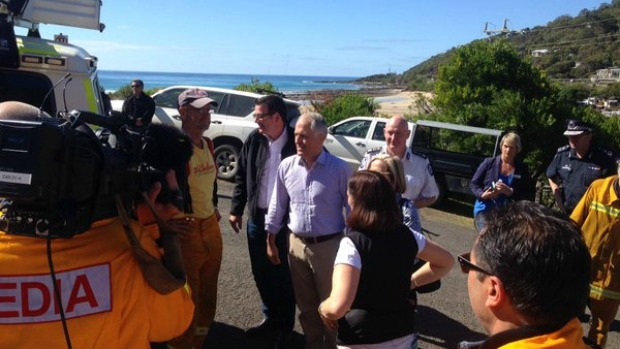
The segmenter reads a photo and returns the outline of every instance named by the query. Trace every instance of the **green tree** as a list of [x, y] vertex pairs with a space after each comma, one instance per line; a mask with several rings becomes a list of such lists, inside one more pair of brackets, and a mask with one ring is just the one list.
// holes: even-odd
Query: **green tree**
[[592, 89], [585, 85], [581, 84], [568, 84], [570, 85], [560, 86], [559, 94], [560, 98], [562, 98], [567, 101], [572, 101], [576, 105], [581, 101], [582, 101], [588, 97], [592, 94]]
[[422, 77], [418, 77], [408, 83], [408, 89], [414, 91], [433, 91], [434, 87], [434, 82], [430, 79], [429, 79]]
[[331, 125], [339, 121], [352, 116], [373, 116], [378, 106], [372, 98], [358, 94], [350, 93], [333, 98], [327, 98], [320, 101], [314, 100], [311, 102], [314, 109], [324, 117], [328, 125]]
[[[519, 54], [510, 44], [503, 40], [498, 40], [493, 42], [481, 41], [457, 49], [451, 61], [440, 68], [435, 88], [436, 96], [433, 101], [438, 110], [432, 117], [437, 120], [466, 125], [516, 131], [522, 137], [523, 153], [534, 178], [540, 176], [553, 156], [558, 146], [567, 143], [562, 137], [563, 120], [574, 115], [574, 105], [558, 94], [558, 89], [552, 85], [542, 72], [534, 67], [531, 63], [522, 59]], [[462, 146], [467, 147], [468, 143], [464, 141]]]
[[614, 83], [606, 86], [602, 90], [602, 95], [603, 95], [609, 98], [620, 98], [620, 83]]

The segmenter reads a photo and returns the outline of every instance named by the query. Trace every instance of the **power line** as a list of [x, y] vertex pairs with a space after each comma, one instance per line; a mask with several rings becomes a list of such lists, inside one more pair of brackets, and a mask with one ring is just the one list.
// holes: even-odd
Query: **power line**
[[[542, 27], [539, 29], [529, 29], [528, 32], [535, 32], [545, 30], [549, 31], [550, 30], [556, 30], [573, 28], [578, 27], [587, 27], [593, 25], [591, 24], [595, 24], [605, 22], [614, 21], [618, 22], [616, 18], [609, 18], [611, 19], [607, 19], [595, 21], [590, 21], [578, 24], [569, 25], [557, 27], [549, 26]], [[522, 30], [522, 32], [524, 31], [526, 30]]]
[[[551, 31], [569, 29], [584, 27], [590, 28], [595, 24], [612, 21], [617, 22], [617, 18], [609, 18], [595, 21], [589, 21], [582, 23], [555, 27], [551, 26], [547, 26], [536, 29], [522, 29], [521, 31], [511, 30], [507, 27], [508, 19], [504, 19], [503, 25], [500, 30], [489, 30], [488, 27], [489, 23], [486, 21], [483, 32], [490, 36], [494, 35], [501, 36], [508, 36], [516, 34], [526, 34], [535, 33], [541, 31]], [[524, 45], [531, 49], [560, 46], [570, 46], [589, 42], [595, 40], [602, 40], [615, 37], [620, 36], [620, 33], [616, 33], [612, 34], [604, 34], [584, 39], [561, 41], [563, 42]]]
[[558, 46], [562, 46], [578, 44], [586, 43], [590, 42], [594, 40], [599, 40], [603, 39], [616, 37], [620, 36], [620, 33], [616, 33], [612, 34], [608, 34], [592, 37], [590, 38], [574, 40], [558, 42], [554, 43], [536, 44], [526, 45], [533, 48], [538, 47]]
[[540, 31], [548, 31], [568, 29], [580, 27], [590, 27], [594, 24], [613, 21], [615, 22], [619, 21], [615, 18], [610, 18], [594, 21], [589, 21], [582, 23], [556, 27], [550, 26], [545, 26], [538, 29], [529, 29], [529, 28], [518, 30], [509, 30], [507, 24], [509, 21], [508, 19], [504, 19], [502, 29], [498, 30], [492, 30], [488, 29], [489, 22], [485, 22], [483, 32], [490, 36], [493, 35], [501, 35], [525, 33], [534, 33]]

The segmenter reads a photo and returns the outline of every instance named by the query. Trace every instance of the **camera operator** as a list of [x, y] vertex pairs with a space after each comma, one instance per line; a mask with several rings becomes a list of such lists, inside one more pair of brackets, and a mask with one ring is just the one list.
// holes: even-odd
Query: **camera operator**
[[[14, 206], [7, 204], [3, 211], [3, 228], [0, 232], [0, 337], [4, 348], [149, 348], [149, 342], [165, 341], [181, 334], [190, 324], [194, 308], [187, 287], [174, 288], [163, 294], [153, 288], [139, 260], [137, 250], [145, 251], [158, 266], [166, 265], [167, 249], [158, 247], [155, 238], [175, 234], [162, 223], [159, 229], [147, 228], [137, 221], [119, 218], [115, 209], [100, 211], [93, 210], [93, 222], [86, 231], [78, 230], [72, 238], [39, 237], [34, 234], [17, 235], [11, 232], [11, 225], [19, 222], [7, 220]], [[19, 102], [2, 102], [0, 106], [0, 120], [34, 121], [42, 114], [38, 108]], [[163, 185], [157, 183], [151, 186], [148, 197], [161, 223], [179, 212], [175, 205], [154, 202]], [[174, 171], [168, 171], [165, 176], [168, 187], [173, 191], [178, 189]], [[89, 199], [78, 203], [95, 202], [99, 205], [99, 188]], [[126, 235], [127, 229], [135, 233], [136, 240], [130, 243]], [[0, 167], [0, 174], [12, 170], [4, 162]], [[0, 133], [0, 142], [5, 152], [6, 135]], [[103, 162], [103, 158], [94, 157], [93, 162]], [[95, 177], [102, 177], [103, 171], [95, 172]], [[82, 181], [78, 176], [74, 182]]]

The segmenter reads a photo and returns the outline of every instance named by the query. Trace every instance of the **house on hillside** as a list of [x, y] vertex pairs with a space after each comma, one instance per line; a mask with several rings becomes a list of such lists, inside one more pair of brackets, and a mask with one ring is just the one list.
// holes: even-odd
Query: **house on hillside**
[[604, 109], [610, 110], [612, 109], [616, 109], [618, 106], [618, 100], [616, 99], [609, 99], [604, 101]]
[[610, 67], [612, 68], [599, 69], [596, 71], [596, 75], [591, 78], [592, 81], [597, 82], [620, 82], [620, 68], [614, 67]]
[[548, 54], [549, 52], [549, 50], [547, 49], [539, 49], [537, 50], [533, 50], [531, 54], [534, 57], [541, 57]]

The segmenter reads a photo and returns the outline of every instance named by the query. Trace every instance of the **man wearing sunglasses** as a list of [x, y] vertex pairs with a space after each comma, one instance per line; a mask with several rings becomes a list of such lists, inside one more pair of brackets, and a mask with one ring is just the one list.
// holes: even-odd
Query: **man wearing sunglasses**
[[472, 310], [490, 337], [481, 343], [462, 342], [459, 348], [478, 348], [493, 349], [508, 348], [531, 349], [581, 349], [590, 348], [584, 343], [581, 324], [577, 318], [584, 308], [589, 295], [590, 255], [577, 226], [562, 214], [527, 200], [506, 205], [493, 212], [487, 226], [477, 238], [471, 251], [457, 257], [462, 270], [467, 275], [468, 291]]
[[144, 84], [142, 80], [136, 79], [131, 82], [131, 95], [126, 98], [123, 104], [122, 113], [126, 124], [134, 130], [145, 130], [149, 123], [150, 124], [156, 108], [154, 101], [152, 98], [144, 93]]

